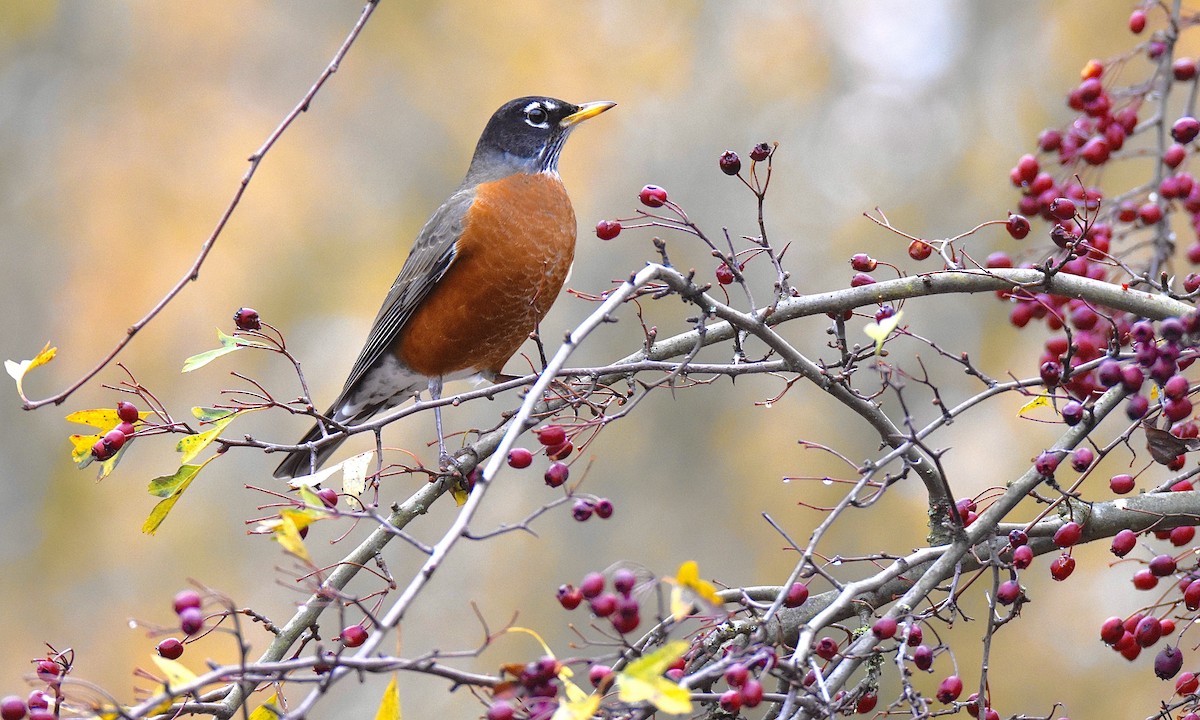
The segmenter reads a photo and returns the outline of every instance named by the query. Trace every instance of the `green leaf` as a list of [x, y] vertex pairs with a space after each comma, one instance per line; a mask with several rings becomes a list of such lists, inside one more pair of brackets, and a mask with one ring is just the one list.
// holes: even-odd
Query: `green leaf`
[[156, 504], [151, 513], [143, 525], [142, 532], [148, 534], [155, 534], [178, 500], [190, 485], [201, 470], [217, 456], [215, 456], [198, 465], [185, 465], [180, 467], [176, 474], [167, 478], [159, 478], [151, 482], [151, 493], [155, 494], [155, 481], [170, 481], [180, 476], [180, 482], [171, 484], [170, 495]]
[[217, 334], [221, 347], [194, 355], [186, 359], [182, 371], [186, 373], [200, 368], [220, 357], [236, 351], [244, 347], [265, 348], [272, 347], [262, 342], [241, 337], [229, 336], [217, 328]]
[[211, 423], [234, 414], [234, 410], [203, 407], [198, 406], [192, 408], [192, 414], [202, 423]]
[[165, 498], [179, 492], [179, 487], [192, 479], [202, 466], [189, 464], [183, 464], [172, 476], [160, 476], [149, 482], [148, 492], [156, 497]]

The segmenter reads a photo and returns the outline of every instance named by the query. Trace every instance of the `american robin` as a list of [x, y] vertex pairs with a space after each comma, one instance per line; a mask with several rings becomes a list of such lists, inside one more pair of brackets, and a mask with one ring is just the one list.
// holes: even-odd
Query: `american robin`
[[[410, 253], [386, 297], [339, 397], [325, 415], [344, 425], [360, 423], [426, 389], [437, 399], [444, 381], [474, 375], [493, 381], [549, 310], [566, 279], [573, 260], [577, 226], [573, 209], [556, 167], [568, 134], [581, 122], [612, 108], [616, 103], [596, 102], [578, 105], [547, 97], [524, 97], [510, 101], [497, 110], [484, 128], [463, 183], [433, 214], [418, 235]], [[286, 479], [316, 471], [344, 440], [344, 436], [289, 453], [273, 474]], [[297, 444], [315, 443], [328, 433], [318, 423]], [[447, 459], [442, 441], [440, 413], [435, 414], [443, 463]]]

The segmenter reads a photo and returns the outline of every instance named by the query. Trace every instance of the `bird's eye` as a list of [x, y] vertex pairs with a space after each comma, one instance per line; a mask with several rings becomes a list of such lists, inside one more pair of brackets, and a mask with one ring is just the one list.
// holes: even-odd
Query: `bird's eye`
[[531, 125], [538, 126], [544, 126], [548, 119], [548, 113], [541, 105], [535, 105], [526, 110], [526, 119]]

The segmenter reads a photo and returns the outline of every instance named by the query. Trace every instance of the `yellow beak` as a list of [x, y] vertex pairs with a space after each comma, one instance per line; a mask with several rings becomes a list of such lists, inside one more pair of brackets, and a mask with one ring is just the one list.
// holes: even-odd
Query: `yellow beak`
[[616, 102], [606, 101], [600, 101], [582, 104], [576, 112], [563, 118], [560, 122], [560, 127], [567, 128], [585, 120], [589, 119], [606, 111], [615, 106]]

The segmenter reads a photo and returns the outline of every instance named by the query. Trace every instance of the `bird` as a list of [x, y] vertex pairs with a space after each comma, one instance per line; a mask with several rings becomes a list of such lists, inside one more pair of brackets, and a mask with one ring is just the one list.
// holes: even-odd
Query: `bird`
[[[574, 258], [577, 220], [557, 168], [565, 140], [579, 124], [616, 106], [608, 100], [577, 105], [546, 96], [526, 96], [506, 102], [489, 119], [479, 139], [463, 182], [424, 224], [379, 311], [339, 396], [323, 415], [344, 426], [360, 423], [427, 390], [433, 399], [440, 399], [443, 382], [474, 376], [493, 381], [501, 377], [504, 366], [543, 319], [565, 283]], [[273, 472], [276, 478], [293, 478], [316, 472], [346, 438], [342, 436], [314, 445], [330, 433], [318, 421]], [[441, 426], [440, 408], [435, 408], [441, 466], [449, 466]]]

